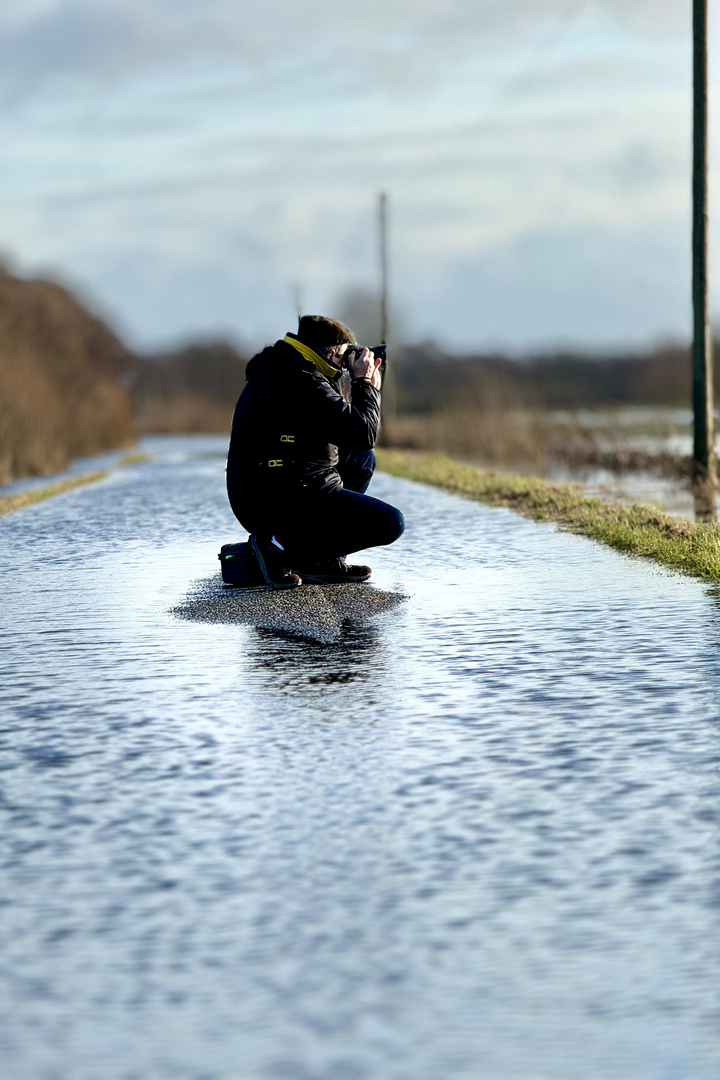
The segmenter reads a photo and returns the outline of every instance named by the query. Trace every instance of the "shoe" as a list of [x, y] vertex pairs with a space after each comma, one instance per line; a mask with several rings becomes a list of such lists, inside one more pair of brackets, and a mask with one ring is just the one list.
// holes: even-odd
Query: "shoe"
[[250, 538], [250, 544], [265, 583], [276, 589], [294, 588], [302, 584], [302, 580], [300, 576], [289, 571], [285, 563], [284, 553], [277, 546], [273, 544], [271, 538], [253, 534]]
[[350, 565], [343, 559], [338, 558], [312, 565], [300, 571], [303, 582], [307, 584], [340, 583], [358, 583], [366, 581], [371, 575], [371, 567], [364, 565]]

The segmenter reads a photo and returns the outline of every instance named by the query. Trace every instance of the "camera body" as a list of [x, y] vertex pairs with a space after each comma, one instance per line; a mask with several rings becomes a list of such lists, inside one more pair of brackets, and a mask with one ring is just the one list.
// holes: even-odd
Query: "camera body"
[[[363, 346], [357, 345], [350, 345], [343, 355], [343, 364], [346, 366], [361, 354]], [[385, 343], [373, 347], [369, 350], [375, 358], [380, 360], [384, 365], [386, 361], [386, 353], [387, 347]]]

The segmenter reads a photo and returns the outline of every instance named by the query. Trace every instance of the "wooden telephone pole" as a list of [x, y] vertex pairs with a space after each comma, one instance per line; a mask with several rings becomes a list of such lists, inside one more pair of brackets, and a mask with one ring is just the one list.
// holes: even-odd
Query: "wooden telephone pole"
[[294, 283], [292, 287], [293, 302], [295, 307], [298, 320], [298, 322], [303, 313], [304, 302], [303, 295], [303, 291], [301, 285], [298, 283]]
[[[387, 343], [390, 330], [389, 321], [389, 255], [388, 232], [388, 201], [387, 194], [383, 192], [378, 196], [378, 229], [380, 284], [380, 332], [381, 340]], [[392, 421], [397, 412], [397, 379], [392, 358], [386, 367], [383, 378], [383, 393], [382, 397], [380, 445], [387, 445], [387, 421]]]
[[383, 192], [379, 194], [378, 205], [379, 250], [380, 266], [380, 333], [382, 342], [387, 342], [388, 331], [388, 216], [387, 195]]
[[711, 337], [708, 316], [708, 175], [707, 152], [708, 145], [707, 40], [707, 0], [693, 0], [693, 213], [692, 282], [694, 327], [693, 348], [693, 400], [694, 422], [693, 476], [696, 518], [703, 521], [714, 521], [716, 517], [716, 466], [714, 448], [713, 365]]

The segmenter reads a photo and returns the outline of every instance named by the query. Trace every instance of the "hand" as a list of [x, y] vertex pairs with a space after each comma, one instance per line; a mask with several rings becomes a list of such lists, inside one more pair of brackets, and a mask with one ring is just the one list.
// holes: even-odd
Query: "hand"
[[360, 352], [355, 354], [348, 364], [348, 371], [353, 379], [358, 379], [362, 378], [372, 380], [375, 369], [375, 357], [369, 348], [363, 347]]
[[363, 348], [361, 352], [348, 364], [348, 369], [353, 379], [363, 378], [369, 380], [376, 389], [380, 390], [382, 381], [381, 368], [381, 359], [376, 357], [369, 348]]

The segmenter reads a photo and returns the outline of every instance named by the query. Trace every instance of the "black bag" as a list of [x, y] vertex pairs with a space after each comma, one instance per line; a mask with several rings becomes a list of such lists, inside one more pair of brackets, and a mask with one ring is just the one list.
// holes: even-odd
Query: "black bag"
[[265, 583], [258, 564], [249, 542], [226, 544], [221, 547], [221, 551], [218, 557], [221, 563], [222, 580], [225, 584], [245, 587], [264, 585]]

